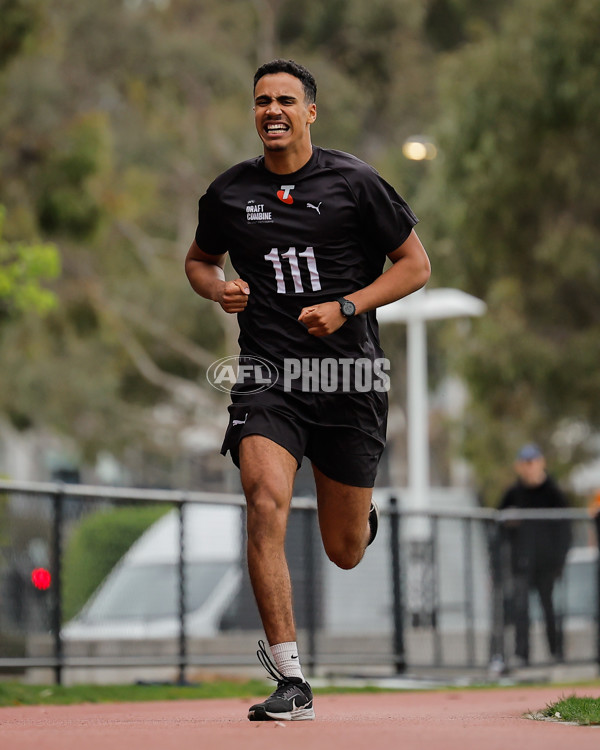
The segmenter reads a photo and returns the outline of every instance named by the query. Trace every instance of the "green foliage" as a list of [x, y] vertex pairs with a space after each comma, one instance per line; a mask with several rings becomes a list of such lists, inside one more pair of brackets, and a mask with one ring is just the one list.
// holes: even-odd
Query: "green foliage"
[[107, 159], [108, 143], [107, 123], [104, 115], [97, 113], [89, 113], [84, 117], [78, 117], [70, 126], [48, 158], [42, 179], [37, 205], [39, 225], [44, 232], [51, 234], [64, 234], [78, 240], [89, 239], [98, 227], [102, 211], [98, 197], [94, 192], [92, 178], [100, 173], [104, 163]]
[[8, 514], [9, 496], [5, 493], [0, 493], [0, 549], [7, 543], [9, 535], [8, 531], [9, 527], [7, 522]]
[[[179, 450], [175, 436], [197, 419], [191, 396], [204, 375], [199, 362], [211, 362], [223, 347], [223, 326], [216, 309], [193, 296], [183, 273], [183, 257], [193, 236], [196, 199], [206, 181], [201, 172], [216, 173], [229, 159], [222, 146], [236, 150], [240, 119], [249, 123], [250, 69], [241, 76], [234, 57], [224, 66], [217, 65], [211, 46], [223, 43], [226, 23], [209, 45], [199, 44], [196, 31], [187, 27], [187, 18], [172, 26], [166, 15], [183, 11], [176, 3], [164, 14], [148, 4], [113, 2], [108, 7], [87, 0], [47, 5], [37, 35], [25, 54], [16, 55], [0, 82], [3, 104], [0, 114], [0, 198], [8, 206], [12, 235], [31, 240], [43, 233], [58, 243], [64, 272], [53, 288], [61, 304], [44, 321], [6, 320], [0, 332], [4, 387], [0, 391], [0, 408], [19, 429], [47, 426], [74, 438], [86, 460], [103, 448], [117, 455], [132, 443], [154, 452], [170, 454]], [[169, 423], [154, 426], [153, 406], [165, 403], [172, 413]], [[208, 35], [223, 17], [224, 11], [201, 21]], [[213, 416], [200, 394], [194, 400], [206, 420]], [[218, 94], [223, 108], [207, 119], [213, 96]], [[182, 400], [179, 394], [186, 386], [191, 394]], [[186, 9], [195, 14], [196, 3]]]
[[[306, 59], [314, 69], [319, 86], [318, 102], [319, 118], [313, 132], [320, 145], [349, 150], [372, 160], [378, 160], [389, 169], [390, 155], [415, 128], [417, 133], [432, 111], [434, 58], [422, 31], [422, 12], [417, 4], [400, 1], [375, 0], [370, 2], [355, 0], [320, 3], [313, 0], [282, 2], [278, 18], [280, 39], [292, 48], [300, 59]], [[396, 184], [402, 185], [402, 175], [398, 172], [392, 176]], [[346, 140], [348, 130], [352, 140]]]
[[60, 272], [60, 261], [57, 248], [53, 244], [43, 243], [9, 242], [2, 238], [6, 213], [4, 206], [0, 205], [0, 303], [5, 309], [23, 312], [31, 310], [41, 314], [46, 313], [56, 305], [57, 299], [54, 293], [42, 287], [40, 282], [57, 278]]
[[464, 450], [475, 465], [488, 502], [495, 502], [501, 489], [499, 467], [510, 465], [519, 443], [534, 439], [546, 446], [552, 468], [563, 472], [583, 457], [588, 431], [600, 427], [600, 372], [595, 364], [600, 353], [600, 309], [598, 305], [600, 228], [597, 209], [600, 193], [600, 125], [595, 113], [600, 105], [600, 57], [595, 30], [600, 22], [600, 6], [587, 0], [567, 4], [561, 0], [545, 0], [535, 4], [515, 3], [504, 16], [497, 34], [489, 34], [453, 54], [441, 79], [441, 112], [437, 128], [442, 157], [436, 165], [428, 186], [427, 206], [444, 206], [436, 215], [441, 252], [435, 264], [435, 277], [486, 299], [489, 313], [473, 324], [469, 338], [453, 345], [449, 355], [454, 365], [467, 377], [473, 399], [468, 418]]
[[0, 25], [0, 69], [21, 51], [37, 27], [40, 21], [40, 0], [0, 0], [0, 17], [3, 21]]
[[121, 507], [98, 511], [84, 518], [73, 531], [66, 546], [63, 562], [63, 615], [65, 620], [73, 618], [124, 554], [145, 530], [169, 510], [163, 506], [147, 506], [145, 507]]

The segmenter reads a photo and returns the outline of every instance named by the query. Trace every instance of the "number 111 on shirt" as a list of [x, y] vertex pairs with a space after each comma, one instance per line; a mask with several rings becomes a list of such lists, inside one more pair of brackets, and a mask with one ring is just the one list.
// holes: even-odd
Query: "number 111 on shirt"
[[312, 292], [321, 291], [321, 285], [313, 248], [308, 246], [305, 250], [298, 253], [295, 247], [290, 247], [287, 251], [280, 254], [278, 248], [273, 248], [264, 258], [273, 265], [277, 287], [277, 293], [285, 294], [287, 291], [283, 272], [282, 259], [285, 259], [289, 265], [295, 293], [301, 293], [305, 292], [302, 279], [299, 259], [305, 260], [309, 275]]

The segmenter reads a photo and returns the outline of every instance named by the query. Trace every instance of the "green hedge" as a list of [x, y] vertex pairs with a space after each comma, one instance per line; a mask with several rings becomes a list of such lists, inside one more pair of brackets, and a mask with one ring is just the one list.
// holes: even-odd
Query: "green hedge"
[[65, 548], [62, 567], [63, 581], [63, 622], [75, 616], [115, 565], [145, 530], [172, 508], [166, 505], [140, 507], [120, 507], [101, 510], [84, 518], [71, 533]]

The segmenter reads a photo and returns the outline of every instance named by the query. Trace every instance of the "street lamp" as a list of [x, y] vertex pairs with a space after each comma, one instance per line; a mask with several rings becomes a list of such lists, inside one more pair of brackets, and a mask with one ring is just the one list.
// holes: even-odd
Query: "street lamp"
[[410, 160], [417, 161], [432, 160], [436, 158], [438, 152], [437, 147], [429, 136], [418, 135], [408, 137], [404, 142], [402, 148], [402, 152], [405, 157]]
[[434, 592], [433, 543], [432, 534], [426, 516], [429, 491], [429, 439], [428, 430], [426, 321], [455, 317], [484, 315], [487, 305], [481, 300], [457, 289], [422, 289], [402, 299], [378, 309], [377, 317], [380, 323], [403, 322], [407, 324], [407, 384], [408, 472], [409, 508], [418, 512], [418, 516], [409, 520], [405, 527], [409, 563], [407, 577], [407, 609], [415, 625], [431, 626], [435, 624], [437, 616]]
[[440, 288], [429, 290], [422, 289], [404, 298], [379, 308], [376, 315], [380, 324], [403, 322], [407, 324], [407, 374], [408, 480], [412, 509], [424, 511], [428, 503], [429, 475], [429, 441], [428, 426], [426, 321], [445, 318], [481, 316], [486, 312], [486, 305], [482, 300], [457, 289]]

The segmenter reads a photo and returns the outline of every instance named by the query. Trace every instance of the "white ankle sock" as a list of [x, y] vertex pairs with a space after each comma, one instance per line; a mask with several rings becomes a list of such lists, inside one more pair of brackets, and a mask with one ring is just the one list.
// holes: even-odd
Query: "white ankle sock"
[[287, 677], [298, 677], [305, 681], [302, 671], [299, 658], [298, 650], [296, 642], [286, 642], [271, 646], [271, 651], [276, 665], [283, 675]]

